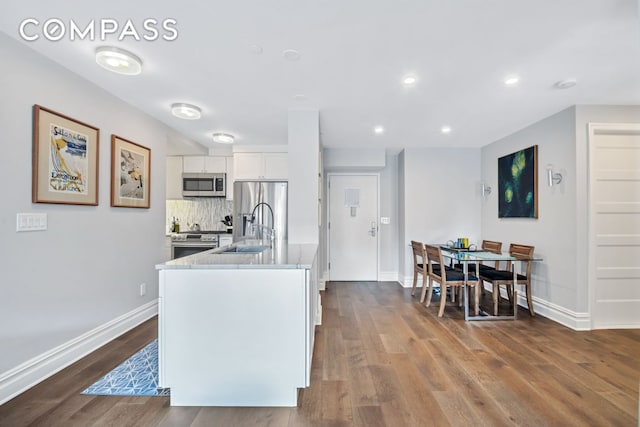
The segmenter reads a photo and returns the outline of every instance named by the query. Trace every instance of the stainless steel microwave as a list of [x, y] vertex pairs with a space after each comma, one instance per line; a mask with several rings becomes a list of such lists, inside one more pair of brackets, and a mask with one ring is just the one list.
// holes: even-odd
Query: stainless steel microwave
[[182, 173], [182, 193], [183, 197], [226, 197], [226, 174], [222, 173]]

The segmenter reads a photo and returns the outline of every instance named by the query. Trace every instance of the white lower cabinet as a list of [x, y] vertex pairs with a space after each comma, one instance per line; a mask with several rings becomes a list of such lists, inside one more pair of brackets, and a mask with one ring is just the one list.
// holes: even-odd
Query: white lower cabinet
[[317, 291], [308, 269], [288, 268], [166, 269], [160, 271], [159, 322], [159, 352], [160, 386], [171, 388], [171, 405], [186, 406], [296, 406], [298, 389], [309, 385], [313, 342], [315, 302]]

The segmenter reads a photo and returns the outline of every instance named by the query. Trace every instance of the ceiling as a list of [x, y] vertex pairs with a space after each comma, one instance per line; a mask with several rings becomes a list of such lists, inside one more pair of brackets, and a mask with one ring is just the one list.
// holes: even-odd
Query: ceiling
[[[19, 24], [26, 18], [36, 18], [41, 25], [28, 27], [29, 33], [41, 35], [38, 40], [23, 43], [180, 132], [188, 139], [209, 148], [222, 148], [211, 139], [213, 131], [236, 134], [236, 145], [287, 144], [287, 109], [318, 109], [320, 117], [321, 142], [325, 147], [382, 148], [395, 153], [405, 147], [481, 147], [572, 105], [640, 105], [640, 26], [638, 22], [638, 0], [548, 0], [526, 1], [502, 0], [326, 0], [148, 1], [116, 0], [93, 2], [75, 0], [63, 2], [3, 0], [0, 30], [20, 41]], [[43, 22], [57, 17], [69, 28], [71, 20], [83, 29], [93, 19], [98, 24], [106, 18], [115, 19], [122, 28], [129, 18], [140, 34], [144, 34], [144, 19], [176, 19], [176, 40], [137, 41], [130, 36], [118, 41], [119, 32], [101, 41], [97, 30], [96, 39], [48, 41], [42, 34]], [[93, 51], [106, 44], [130, 50], [143, 60], [143, 73], [137, 76], [121, 76], [96, 66]], [[178, 101], [201, 106], [202, 119], [190, 122], [172, 117], [169, 106]], [[556, 89], [553, 84], [567, 78], [577, 79], [577, 85], [568, 89]], [[521, 77], [517, 86], [505, 87], [503, 78], [514, 73]], [[418, 78], [415, 85], [405, 88], [401, 79], [410, 73]], [[286, 60], [282, 53], [290, 48], [299, 52], [299, 60]], [[374, 126], [384, 126], [384, 133], [374, 134]], [[451, 126], [450, 134], [440, 132], [443, 125]], [[157, 25], [160, 35], [171, 35]]]

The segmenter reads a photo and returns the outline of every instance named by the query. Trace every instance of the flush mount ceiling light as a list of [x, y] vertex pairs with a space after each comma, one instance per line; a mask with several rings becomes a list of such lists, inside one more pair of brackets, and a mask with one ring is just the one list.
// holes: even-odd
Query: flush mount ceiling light
[[374, 132], [374, 133], [379, 134], [385, 133], [384, 132], [384, 128], [381, 126], [377, 126], [373, 128]]
[[171, 105], [171, 111], [174, 116], [182, 119], [189, 120], [195, 120], [200, 119], [201, 115], [201, 109], [194, 105], [183, 103], [175, 103]]
[[141, 59], [132, 53], [120, 48], [106, 46], [96, 48], [96, 63], [107, 70], [124, 75], [137, 75], [141, 73], [142, 69], [142, 63]]
[[417, 77], [416, 77], [412, 75], [408, 75], [403, 78], [402, 82], [404, 86], [414, 86], [417, 81]]
[[554, 87], [558, 89], [567, 89], [573, 87], [577, 84], [577, 80], [574, 78], [566, 78], [568, 79], [561, 80], [555, 83]]
[[512, 87], [516, 86], [519, 82], [520, 81], [520, 77], [517, 75], [510, 75], [506, 77], [504, 81], [504, 85], [508, 87]]
[[282, 54], [285, 59], [291, 61], [295, 61], [299, 60], [301, 56], [299, 52], [295, 50], [291, 49], [286, 49], [288, 50], [284, 50]]
[[228, 144], [230, 144], [234, 142], [235, 138], [233, 135], [225, 133], [214, 133], [213, 136], [213, 141], [217, 143]]
[[258, 55], [263, 53], [263, 49], [260, 45], [254, 44], [250, 46], [250, 49], [252, 53]]
[[446, 126], [446, 125], [441, 127], [441, 133], [445, 134], [449, 134], [451, 131], [452, 130], [450, 126]]

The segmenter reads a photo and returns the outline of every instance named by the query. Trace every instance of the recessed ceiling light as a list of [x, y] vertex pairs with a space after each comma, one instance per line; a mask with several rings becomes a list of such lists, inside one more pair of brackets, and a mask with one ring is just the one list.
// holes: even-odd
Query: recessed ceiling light
[[110, 71], [125, 75], [137, 75], [141, 73], [142, 69], [142, 61], [134, 54], [123, 49], [107, 46], [105, 46], [96, 48], [96, 63], [102, 67]]
[[446, 126], [446, 125], [441, 127], [441, 132], [444, 134], [449, 134], [451, 131], [452, 130], [450, 126]]
[[504, 81], [505, 86], [511, 87], [515, 86], [519, 83], [520, 79], [521, 78], [517, 75], [510, 75], [506, 77]]
[[567, 89], [572, 87], [576, 85], [578, 81], [574, 78], [566, 78], [568, 79], [561, 80], [555, 83], [554, 86], [558, 89]]
[[213, 136], [213, 141], [217, 143], [228, 144], [230, 144], [234, 142], [235, 138], [233, 135], [225, 133], [214, 133]]
[[417, 81], [417, 77], [416, 77], [412, 75], [408, 75], [404, 77], [402, 81], [404, 86], [413, 86]]
[[173, 115], [179, 118], [189, 120], [195, 120], [201, 118], [201, 109], [194, 105], [183, 103], [175, 103], [171, 105], [171, 111]]
[[376, 134], [380, 134], [384, 133], [384, 128], [381, 126], [375, 126], [377, 127], [373, 127], [375, 128], [373, 129]]
[[282, 54], [284, 58], [290, 61], [295, 61], [299, 60], [301, 56], [299, 52], [295, 50], [291, 49], [286, 49], [288, 50], [284, 50]]

